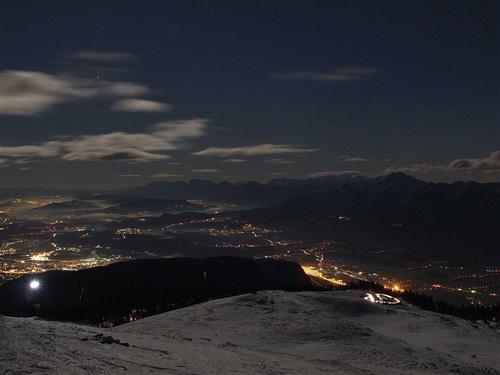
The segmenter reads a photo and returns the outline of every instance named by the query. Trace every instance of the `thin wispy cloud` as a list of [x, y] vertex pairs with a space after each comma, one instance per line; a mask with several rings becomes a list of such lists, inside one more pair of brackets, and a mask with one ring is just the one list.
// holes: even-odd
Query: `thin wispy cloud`
[[449, 169], [447, 165], [435, 165], [423, 163], [417, 163], [409, 165], [404, 166], [398, 165], [394, 165], [387, 168], [384, 171], [385, 174], [388, 174], [396, 172], [402, 172], [408, 174], [414, 174], [434, 172], [445, 172]]
[[339, 171], [324, 171], [314, 172], [309, 175], [309, 177], [315, 178], [333, 176], [333, 177], [350, 176], [356, 176], [361, 174], [361, 172], [360, 171], [352, 170], [341, 171], [343, 170]]
[[231, 163], [243, 163], [248, 161], [246, 159], [230, 158], [231, 159], [227, 159], [224, 161]]
[[9, 146], [0, 147], [0, 155], [3, 155], [4, 157], [17, 158], [46, 158], [56, 156], [60, 154], [61, 148], [61, 141], [49, 141], [38, 145], [31, 145]]
[[353, 81], [367, 78], [377, 73], [377, 68], [357, 67], [350, 68], [337, 69], [327, 72], [305, 71], [300, 71], [277, 73], [272, 74], [270, 77], [275, 80], [292, 81], [340, 82]]
[[340, 156], [336, 159], [343, 162], [370, 162], [375, 161], [375, 159], [369, 158], [360, 157], [352, 156], [347, 156], [343, 155], [345, 156]]
[[137, 56], [133, 54], [124, 52], [109, 51], [89, 50], [78, 50], [76, 51], [72, 51], [67, 54], [68, 57], [72, 59], [93, 62], [132, 62], [137, 60]]
[[172, 106], [168, 104], [150, 100], [138, 99], [122, 99], [113, 103], [111, 107], [112, 110], [126, 112], [166, 112], [170, 110]]
[[449, 170], [481, 170], [485, 171], [492, 170], [500, 170], [500, 150], [492, 152], [488, 157], [482, 158], [471, 158], [467, 159], [465, 158], [452, 161], [449, 165]]
[[399, 172], [412, 173], [446, 172], [469, 171], [495, 172], [500, 171], [500, 149], [483, 158], [463, 158], [454, 160], [447, 164], [427, 164], [423, 163], [419, 164], [413, 164], [406, 166], [396, 165], [388, 167], [385, 171], [385, 173]]
[[117, 175], [114, 177], [121, 178], [133, 178], [144, 177], [140, 174], [120, 174], [122, 175]]
[[317, 152], [319, 149], [301, 147], [292, 145], [268, 144], [261, 144], [257, 145], [236, 147], [212, 147], [193, 153], [194, 155], [203, 156], [217, 156], [222, 157], [239, 156], [255, 156], [262, 155], [285, 154], [296, 154]]
[[[29, 164], [33, 161], [26, 159], [13, 159], [1, 158], [0, 161], [0, 167], [4, 167]], [[29, 167], [20, 167], [19, 170], [27, 170], [28, 168], [32, 169]]]
[[152, 175], [151, 175], [148, 177], [155, 178], [167, 178], [178, 177], [181, 175], [169, 173], [157, 173]]
[[275, 158], [273, 158], [265, 161], [266, 163], [275, 164], [291, 164], [294, 162], [290, 160]]
[[18, 158], [42, 158], [57, 157], [62, 160], [73, 161], [86, 161], [111, 160], [126, 161], [147, 162], [171, 158], [165, 152], [179, 149], [183, 146], [185, 141], [203, 136], [207, 127], [207, 120], [200, 119], [187, 120], [157, 123], [150, 132], [138, 133], [116, 132], [93, 135], [87, 135], [61, 140], [53, 140], [37, 145], [27, 145], [0, 147], [0, 154], [5, 157]]
[[218, 171], [217, 169], [213, 169], [208, 168], [204, 169], [193, 169], [192, 172], [197, 173], [218, 173]]

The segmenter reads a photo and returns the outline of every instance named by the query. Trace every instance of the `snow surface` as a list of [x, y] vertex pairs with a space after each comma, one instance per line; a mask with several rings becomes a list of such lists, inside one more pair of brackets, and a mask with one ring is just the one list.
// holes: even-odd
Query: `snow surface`
[[[380, 305], [364, 300], [364, 294], [352, 291], [336, 292], [297, 292], [266, 291], [212, 301], [154, 316], [110, 329], [41, 320], [36, 318], [15, 318], [0, 316], [0, 374], [143, 374], [150, 373], [173, 374], [443, 374], [447, 373], [470, 374], [500, 374], [500, 332], [496, 329], [455, 318], [425, 311], [409, 305]], [[94, 336], [100, 333], [130, 345], [103, 344]]]

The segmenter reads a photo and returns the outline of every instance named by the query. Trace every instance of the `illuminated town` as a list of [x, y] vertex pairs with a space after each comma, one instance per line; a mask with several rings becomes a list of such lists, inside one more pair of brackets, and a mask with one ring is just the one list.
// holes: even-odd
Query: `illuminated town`
[[[104, 265], [114, 262], [137, 258], [173, 256], [162, 248], [175, 247], [174, 255], [190, 256], [192, 251], [196, 252], [196, 256], [231, 255], [285, 259], [299, 262], [307, 274], [335, 286], [341, 286], [356, 280], [374, 281], [394, 291], [411, 290], [428, 294], [458, 303], [498, 303], [500, 268], [488, 266], [459, 266], [436, 262], [400, 262], [397, 266], [385, 264], [384, 260], [391, 256], [391, 249], [374, 248], [368, 251], [370, 257], [360, 256], [346, 246], [330, 240], [318, 242], [293, 238], [281, 230], [240, 220], [226, 213], [214, 213], [185, 221], [181, 216], [178, 221], [166, 224], [154, 222], [142, 213], [135, 218], [130, 214], [126, 227], [122, 217], [78, 215], [39, 216], [34, 220], [27, 217], [30, 209], [66, 200], [60, 197], [47, 197], [43, 198], [15, 199], [2, 203], [2, 222], [0, 228], [2, 239], [0, 250], [0, 276], [4, 281], [24, 275], [54, 270], [75, 270]], [[137, 240], [146, 241], [140, 248], [133, 248]], [[343, 222], [349, 218], [342, 217]], [[189, 240], [185, 243], [186, 235]]]

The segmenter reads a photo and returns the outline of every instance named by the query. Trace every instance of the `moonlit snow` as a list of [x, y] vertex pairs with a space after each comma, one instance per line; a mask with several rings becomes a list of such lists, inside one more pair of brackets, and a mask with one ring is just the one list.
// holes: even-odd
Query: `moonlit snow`
[[33, 373], [38, 374], [141, 374], [150, 373], [173, 374], [436, 374], [500, 374], [500, 332], [496, 328], [422, 310], [406, 304], [388, 305], [373, 303], [364, 299], [365, 293], [349, 291], [341, 292], [296, 292], [267, 291], [212, 301], [173, 311], [109, 329], [40, 320], [36, 318], [13, 318], [0, 316], [0, 373], [13, 374]]

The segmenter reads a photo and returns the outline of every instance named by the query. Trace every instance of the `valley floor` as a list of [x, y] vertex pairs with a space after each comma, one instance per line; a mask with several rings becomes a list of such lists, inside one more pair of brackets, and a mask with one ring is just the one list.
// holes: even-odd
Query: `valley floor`
[[[144, 319], [110, 329], [105, 329], [66, 323], [44, 321], [36, 318], [13, 318], [0, 316], [0, 374], [155, 374], [443, 374], [447, 373], [470, 374], [500, 374], [500, 333], [497, 329], [426, 311], [407, 305], [380, 305], [364, 300], [359, 292], [297, 292], [266, 291], [257, 293], [216, 300]], [[121, 343], [104, 344], [100, 342], [108, 335]]]

